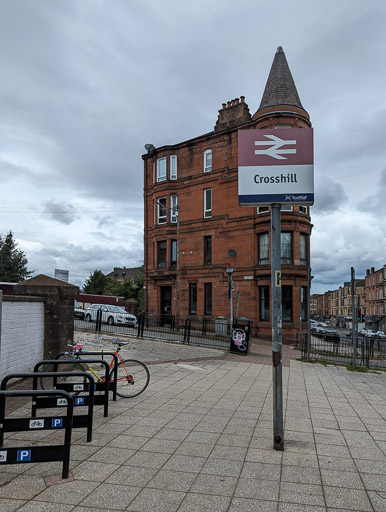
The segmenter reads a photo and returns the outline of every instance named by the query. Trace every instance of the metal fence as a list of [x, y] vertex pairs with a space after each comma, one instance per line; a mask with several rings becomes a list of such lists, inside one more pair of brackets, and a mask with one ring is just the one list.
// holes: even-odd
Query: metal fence
[[200, 320], [196, 319], [177, 317], [173, 315], [164, 315], [148, 313], [141, 313], [138, 318], [137, 326], [119, 325], [110, 325], [96, 321], [89, 321], [75, 319], [75, 327], [79, 329], [112, 334], [122, 334], [144, 338], [160, 339], [172, 342], [203, 346], [229, 349], [230, 344], [229, 327], [226, 323], [226, 319], [217, 320], [207, 319]]
[[[354, 349], [351, 336], [343, 336], [324, 334], [320, 335], [311, 335], [310, 346], [310, 358], [316, 360], [324, 360], [341, 364], [353, 364]], [[362, 366], [373, 369], [379, 369], [386, 370], [386, 338], [359, 336], [358, 339], [356, 355], [356, 364]], [[296, 344], [300, 350], [303, 358], [307, 358], [307, 335], [304, 333], [298, 340]]]

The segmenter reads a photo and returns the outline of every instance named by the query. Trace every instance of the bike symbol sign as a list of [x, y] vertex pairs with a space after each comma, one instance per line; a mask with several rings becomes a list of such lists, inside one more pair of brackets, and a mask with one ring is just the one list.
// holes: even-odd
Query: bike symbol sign
[[29, 428], [32, 429], [37, 429], [44, 428], [44, 419], [32, 419], [34, 420], [30, 420], [29, 424]]

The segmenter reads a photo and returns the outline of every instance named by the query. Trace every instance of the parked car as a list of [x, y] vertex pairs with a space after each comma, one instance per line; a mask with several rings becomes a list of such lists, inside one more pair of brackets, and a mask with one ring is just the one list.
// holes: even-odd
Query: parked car
[[377, 331], [376, 334], [377, 337], [382, 338], [386, 338], [386, 334], [382, 331]]
[[372, 337], [376, 336], [376, 332], [374, 330], [368, 329], [366, 332], [366, 336], [368, 337]]
[[314, 334], [317, 336], [324, 336], [322, 335], [326, 334], [326, 328], [320, 326], [316, 326], [314, 330]]
[[118, 306], [109, 305], [101, 304], [93, 304], [87, 308], [85, 316], [85, 321], [96, 321], [97, 317], [97, 313], [100, 309], [102, 312], [102, 323], [106, 323], [110, 325], [124, 325], [135, 326], [137, 322], [137, 318], [133, 315], [125, 311], [122, 307]]
[[78, 302], [79, 301], [74, 300], [74, 317], [77, 318], [84, 319], [85, 317], [85, 311]]

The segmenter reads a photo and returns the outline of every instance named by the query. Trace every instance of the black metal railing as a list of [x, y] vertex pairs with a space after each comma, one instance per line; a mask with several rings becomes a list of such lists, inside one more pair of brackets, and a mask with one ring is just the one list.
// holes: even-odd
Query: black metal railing
[[[341, 364], [352, 364], [354, 359], [354, 348], [352, 340], [352, 336], [325, 333], [317, 335], [312, 334], [310, 338], [310, 358], [313, 360], [324, 360]], [[386, 369], [386, 338], [358, 336], [356, 355], [356, 364], [362, 366], [373, 369]], [[297, 341], [295, 345], [300, 351], [303, 358], [307, 358], [307, 334], [302, 332], [302, 336]]]
[[79, 329], [112, 334], [124, 334], [144, 338], [162, 339], [166, 341], [212, 347], [229, 348], [230, 344], [229, 327], [226, 318], [212, 319], [200, 319], [188, 317], [178, 317], [174, 315], [167, 314], [141, 313], [135, 326], [121, 325], [110, 325], [101, 322], [100, 317], [93, 321], [87, 321], [75, 319], [75, 327]]

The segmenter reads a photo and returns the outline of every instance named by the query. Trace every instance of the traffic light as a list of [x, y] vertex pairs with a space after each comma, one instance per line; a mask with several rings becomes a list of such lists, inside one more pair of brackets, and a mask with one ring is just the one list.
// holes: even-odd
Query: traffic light
[[357, 321], [361, 322], [362, 320], [361, 310], [359, 307], [357, 314]]

